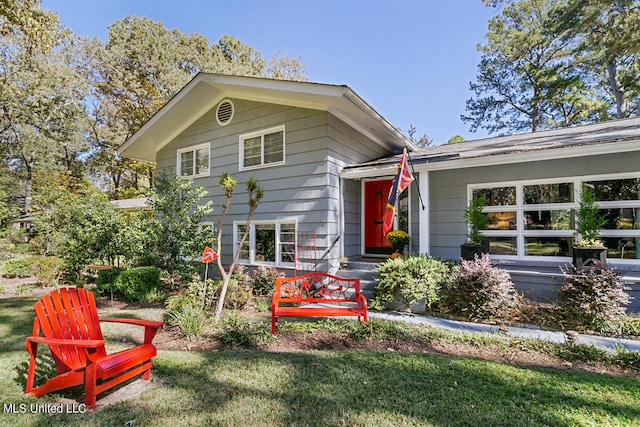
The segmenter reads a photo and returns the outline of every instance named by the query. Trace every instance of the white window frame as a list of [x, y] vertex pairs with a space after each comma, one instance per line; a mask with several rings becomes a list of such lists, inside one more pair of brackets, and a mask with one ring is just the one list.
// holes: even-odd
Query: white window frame
[[[577, 209], [581, 198], [582, 186], [584, 182], [603, 180], [632, 179], [640, 179], [640, 173], [622, 173], [618, 174], [606, 174], [564, 177], [549, 179], [491, 182], [467, 185], [467, 202], [471, 202], [474, 190], [501, 187], [516, 187], [516, 205], [485, 206], [483, 212], [493, 212], [516, 211], [517, 230], [482, 230], [483, 235], [487, 237], [515, 237], [517, 244], [517, 255], [502, 255], [492, 254], [491, 258], [498, 259], [510, 260], [553, 261], [566, 262], [571, 257], [559, 256], [537, 256], [525, 255], [525, 237], [564, 237], [571, 238], [576, 237], [576, 230], [525, 230], [523, 226], [524, 222], [524, 213], [533, 208], [537, 210], [560, 210]], [[531, 185], [558, 184], [556, 183], [573, 183], [574, 193], [574, 202], [564, 203], [555, 203], [528, 205], [524, 204], [523, 187]], [[614, 208], [640, 208], [640, 200], [596, 202], [601, 209]], [[600, 233], [602, 237], [636, 237], [640, 239], [640, 229], [612, 230], [603, 229]], [[640, 259], [631, 259], [611, 258], [610, 262], [621, 263], [639, 263]]]
[[193, 171], [195, 172], [197, 169], [197, 159], [196, 155], [197, 151], [205, 148], [208, 154], [207, 163], [207, 168], [206, 172], [198, 174], [184, 175], [189, 178], [194, 178], [207, 177], [210, 175], [211, 167], [211, 154], [210, 143], [202, 144], [191, 146], [180, 149], [177, 150], [176, 170], [176, 174], [179, 176], [183, 175], [182, 170], [182, 164], [181, 157], [183, 153], [193, 152]]
[[[285, 125], [280, 125], [278, 126], [254, 132], [245, 134], [239, 136], [239, 170], [242, 171], [284, 165], [286, 157], [286, 136]], [[278, 132], [282, 132], [283, 136], [282, 147], [282, 161], [266, 163], [264, 162], [265, 154], [264, 150], [265, 146], [264, 141], [265, 135], [272, 134]], [[261, 138], [261, 160], [260, 164], [244, 167], [244, 144], [245, 140], [254, 138], [259, 137]]]
[[[250, 225], [250, 231], [245, 244], [249, 243], [249, 259], [238, 258], [238, 263], [246, 265], [258, 265], [282, 267], [291, 268], [295, 267], [295, 262], [282, 262], [282, 242], [280, 240], [282, 225], [294, 225], [294, 251], [296, 250], [295, 246], [297, 243], [297, 221], [294, 219], [281, 219], [279, 220], [268, 220], [252, 221]], [[274, 242], [275, 246], [275, 262], [269, 261], [256, 261], [256, 225], [274, 225], [276, 241]], [[233, 223], [233, 235], [234, 255], [239, 250], [240, 236], [238, 234], [238, 227], [246, 225], [246, 221], [237, 221]]]

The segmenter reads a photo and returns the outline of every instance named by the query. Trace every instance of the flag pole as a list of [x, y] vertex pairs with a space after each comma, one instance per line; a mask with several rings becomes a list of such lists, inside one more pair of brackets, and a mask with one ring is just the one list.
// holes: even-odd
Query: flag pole
[[[407, 150], [407, 156], [408, 162], [411, 167], [413, 176], [415, 177], [416, 175], [412, 159], [406, 143], [405, 142], [405, 147]], [[421, 194], [419, 184], [418, 186], [417, 180], [415, 180], [416, 186], [418, 193], [419, 198], [423, 212], [425, 209], [425, 207], [423, 199]]]

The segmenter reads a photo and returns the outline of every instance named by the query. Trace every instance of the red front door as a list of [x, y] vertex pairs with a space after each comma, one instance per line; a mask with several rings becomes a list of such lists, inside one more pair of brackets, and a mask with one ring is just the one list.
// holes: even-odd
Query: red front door
[[391, 253], [391, 243], [387, 240], [383, 234], [383, 218], [392, 182], [392, 180], [383, 180], [379, 181], [371, 181], [365, 182], [364, 215], [365, 253], [372, 254], [386, 254]]

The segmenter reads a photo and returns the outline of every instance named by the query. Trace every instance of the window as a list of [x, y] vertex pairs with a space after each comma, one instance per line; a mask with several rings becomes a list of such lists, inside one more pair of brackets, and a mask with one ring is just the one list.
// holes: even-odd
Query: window
[[284, 164], [284, 155], [285, 139], [284, 137], [285, 129], [284, 125], [279, 127], [240, 136], [240, 170], [261, 167], [279, 165]]
[[250, 227], [249, 234], [242, 247], [238, 246], [246, 229], [246, 224], [242, 223], [234, 223], [235, 232], [234, 247], [241, 252], [239, 258], [243, 263], [283, 266], [291, 266], [295, 261], [295, 246], [296, 226], [295, 222], [276, 221], [270, 222], [259, 221], [251, 223]]
[[210, 150], [209, 143], [185, 149], [178, 150], [177, 166], [176, 170], [178, 175], [184, 175], [190, 177], [200, 177], [209, 175], [210, 161]]
[[497, 256], [526, 257], [570, 257], [576, 229], [574, 210], [578, 207], [579, 191], [583, 186], [591, 188], [595, 193], [600, 210], [606, 220], [601, 235], [607, 247], [607, 258], [640, 259], [640, 177], [622, 176], [566, 178], [555, 181], [537, 182], [519, 182], [504, 184], [500, 183], [469, 187], [469, 195], [474, 198], [483, 196], [487, 202], [484, 211], [488, 220], [487, 229], [482, 232], [488, 241], [490, 253]]

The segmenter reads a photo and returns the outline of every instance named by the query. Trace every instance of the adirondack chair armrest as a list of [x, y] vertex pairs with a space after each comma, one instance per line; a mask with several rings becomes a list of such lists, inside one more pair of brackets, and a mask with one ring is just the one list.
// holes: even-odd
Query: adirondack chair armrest
[[[38, 343], [57, 346], [71, 346], [83, 348], [97, 348], [105, 344], [105, 340], [83, 340], [65, 339], [49, 338], [37, 336], [31, 336], [27, 338], [27, 343]], [[30, 345], [27, 345], [27, 349], [29, 350]]]
[[145, 328], [144, 337], [144, 344], [151, 344], [159, 328], [163, 326], [165, 322], [159, 321], [154, 321], [141, 319], [125, 318], [102, 318], [98, 320], [101, 322], [110, 322], [115, 323], [130, 324], [138, 326], [142, 326]]
[[141, 319], [127, 318], [100, 318], [99, 321], [102, 322], [111, 322], [118, 323], [131, 324], [151, 328], [159, 328], [164, 326], [164, 322], [160, 321], [154, 321]]

